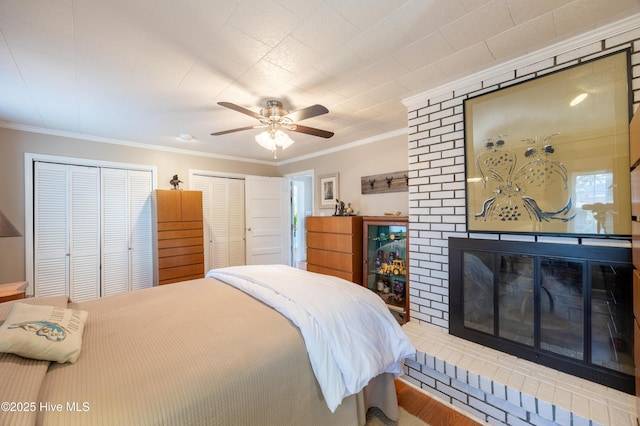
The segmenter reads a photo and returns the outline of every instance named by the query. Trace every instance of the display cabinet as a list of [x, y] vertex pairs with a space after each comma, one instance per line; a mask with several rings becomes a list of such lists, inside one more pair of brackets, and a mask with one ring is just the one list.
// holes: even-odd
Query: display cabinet
[[407, 217], [387, 216], [368, 216], [363, 218], [363, 285], [378, 294], [385, 302], [394, 316], [401, 324], [409, 321], [409, 290], [408, 269], [409, 265], [408, 252], [408, 235], [407, 228], [408, 222]]

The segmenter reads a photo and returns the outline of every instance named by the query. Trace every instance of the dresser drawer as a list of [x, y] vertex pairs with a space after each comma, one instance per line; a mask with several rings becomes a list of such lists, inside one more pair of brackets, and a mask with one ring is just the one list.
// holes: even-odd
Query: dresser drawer
[[307, 253], [307, 261], [308, 265], [320, 265], [324, 267], [345, 272], [350, 274], [354, 272], [353, 263], [353, 256], [349, 253], [343, 253], [332, 251], [308, 248]]
[[172, 267], [159, 270], [159, 284], [164, 284], [168, 282], [173, 282], [170, 280], [176, 279], [176, 281], [179, 281], [197, 278], [204, 278], [204, 264], [192, 264], [194, 265], [189, 265]]
[[306, 227], [307, 231], [316, 232], [324, 232], [346, 234], [352, 234], [357, 233], [361, 234], [362, 223], [361, 218], [349, 217], [350, 216], [342, 217], [315, 217], [311, 216], [306, 218]]
[[307, 247], [326, 250], [329, 250], [346, 253], [351, 253], [353, 249], [354, 244], [352, 235], [348, 234], [322, 233], [309, 232], [307, 234]]
[[158, 266], [162, 269], [188, 265], [199, 264], [204, 264], [204, 253], [195, 253], [184, 255], [163, 257], [158, 259]]

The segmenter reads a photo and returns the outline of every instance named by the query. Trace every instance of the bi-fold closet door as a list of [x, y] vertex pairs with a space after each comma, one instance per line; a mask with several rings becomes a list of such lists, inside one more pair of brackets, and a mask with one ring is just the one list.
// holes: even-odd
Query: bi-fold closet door
[[100, 297], [100, 177], [98, 168], [66, 165], [38, 162], [35, 167], [34, 186], [34, 266], [35, 296], [69, 295], [73, 301]]
[[68, 295], [74, 302], [151, 286], [153, 282], [151, 214], [150, 195], [152, 188], [151, 171], [126, 170], [43, 162], [35, 162], [34, 167], [34, 285], [36, 296]]
[[193, 183], [192, 188], [203, 192], [203, 209], [205, 264], [205, 273], [211, 269], [229, 266], [245, 265], [245, 179], [208, 176], [194, 174], [192, 179]]
[[102, 168], [102, 175], [102, 295], [104, 296], [151, 287], [153, 283], [153, 244], [152, 217], [150, 196], [152, 188], [150, 171]]

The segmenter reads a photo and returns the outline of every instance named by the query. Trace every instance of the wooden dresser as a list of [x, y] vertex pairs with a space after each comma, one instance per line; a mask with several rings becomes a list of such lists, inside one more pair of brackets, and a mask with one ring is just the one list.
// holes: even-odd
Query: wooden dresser
[[311, 216], [306, 218], [307, 262], [307, 270], [324, 274], [336, 276], [361, 285], [363, 276], [362, 269], [362, 240], [363, 220], [362, 216]]
[[175, 282], [204, 277], [204, 249], [202, 195], [202, 191], [172, 190], [155, 190], [154, 195], [154, 203], [156, 218], [158, 281], [159, 285], [167, 284]]

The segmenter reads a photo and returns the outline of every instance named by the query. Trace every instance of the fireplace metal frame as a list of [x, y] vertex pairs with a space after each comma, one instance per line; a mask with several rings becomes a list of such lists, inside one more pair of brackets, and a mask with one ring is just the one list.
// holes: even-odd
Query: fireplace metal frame
[[[591, 363], [592, 334], [590, 326], [592, 317], [591, 304], [591, 265], [604, 264], [632, 268], [631, 248], [617, 247], [574, 245], [547, 243], [458, 238], [449, 237], [449, 333], [458, 337], [591, 381], [632, 394], [635, 393], [635, 377]], [[534, 345], [530, 346], [502, 338], [497, 335], [499, 327], [495, 327], [493, 335], [469, 328], [464, 326], [464, 288], [463, 251], [476, 251], [492, 253], [495, 260], [500, 255], [527, 255], [535, 258], [556, 257], [569, 261], [582, 263], [584, 326], [585, 334], [583, 342], [584, 350], [584, 360], [575, 359], [545, 350], [540, 347], [540, 332], [539, 309], [541, 285], [540, 260], [534, 261]], [[494, 305], [498, 304], [498, 292], [494, 290]], [[629, 281], [629, 291], [632, 296], [632, 282]], [[494, 274], [494, 289], [497, 278]], [[633, 352], [633, 341], [630, 348]]]

